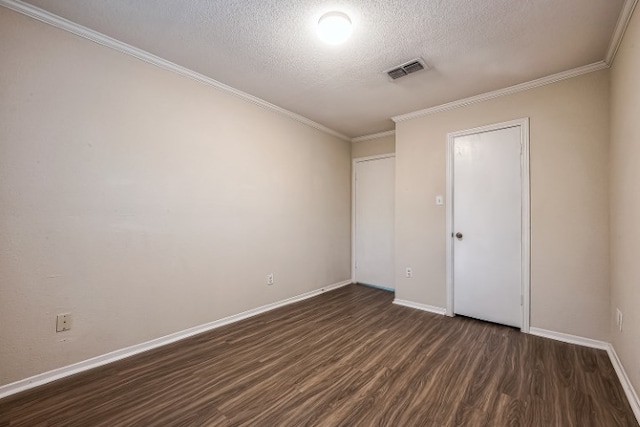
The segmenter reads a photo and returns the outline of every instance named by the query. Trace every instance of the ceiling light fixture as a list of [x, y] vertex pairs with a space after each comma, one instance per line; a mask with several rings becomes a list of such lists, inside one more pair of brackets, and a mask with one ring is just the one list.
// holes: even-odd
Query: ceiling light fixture
[[321, 16], [318, 22], [317, 31], [320, 38], [327, 44], [336, 45], [343, 43], [349, 38], [352, 30], [352, 22], [348, 15], [342, 12], [332, 11]]

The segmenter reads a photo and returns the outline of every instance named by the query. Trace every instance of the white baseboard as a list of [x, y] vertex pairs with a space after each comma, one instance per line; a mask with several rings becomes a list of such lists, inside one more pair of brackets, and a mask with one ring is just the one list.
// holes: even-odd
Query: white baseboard
[[442, 315], [446, 315], [446, 309], [444, 308], [429, 305], [398, 299], [394, 299], [393, 303], [399, 305], [420, 310], [437, 314]]
[[548, 330], [532, 327], [530, 327], [530, 334], [563, 342], [597, 349], [606, 350], [610, 345], [608, 342], [596, 340], [579, 336]]
[[575, 344], [598, 349], [605, 350], [607, 353], [613, 366], [638, 423], [640, 424], [640, 399], [628, 377], [622, 364], [612, 344], [607, 342], [587, 338], [538, 328], [530, 327], [530, 334], [568, 343]]
[[624, 390], [630, 405], [639, 424], [640, 424], [640, 400], [619, 358], [612, 344], [609, 344], [606, 350], [613, 366]]
[[296, 296], [211, 322], [128, 347], [70, 365], [59, 368], [8, 384], [0, 386], [0, 399], [71, 375], [101, 366], [153, 349], [214, 329], [281, 307], [313, 297], [325, 292], [351, 284], [352, 280], [348, 280], [327, 286]]
[[391, 292], [395, 292], [395, 289], [393, 288], [376, 285], [359, 282], [354, 282], [357, 284], [368, 287], [385, 291]]

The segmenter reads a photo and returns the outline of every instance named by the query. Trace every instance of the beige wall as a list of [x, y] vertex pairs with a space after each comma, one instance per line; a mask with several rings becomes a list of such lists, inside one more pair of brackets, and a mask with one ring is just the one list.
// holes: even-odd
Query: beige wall
[[[611, 109], [611, 177], [610, 181], [611, 195], [611, 309], [612, 315], [610, 320], [613, 344], [635, 389], [640, 392], [640, 119], [640, 11], [636, 9], [617, 55], [611, 71], [611, 90], [612, 94]], [[616, 308], [620, 308], [624, 314], [623, 331], [619, 332], [615, 319]]]
[[[350, 144], [278, 114], [0, 7], [0, 118], [0, 344], [0, 385], [280, 300], [350, 278]], [[55, 334], [55, 315], [70, 311], [75, 319], [72, 331]], [[275, 272], [275, 286], [266, 286], [266, 274]]]
[[[396, 292], [397, 298], [440, 307], [446, 306], [445, 261], [445, 209], [434, 204], [435, 195], [445, 195], [446, 143], [447, 133], [530, 116], [531, 245], [531, 326], [602, 340], [609, 340], [608, 174], [609, 84], [607, 71], [601, 71], [512, 95], [424, 117], [398, 123], [396, 129]], [[406, 266], [413, 267], [413, 279], [405, 279], [403, 272]]]
[[395, 135], [388, 136], [365, 141], [355, 142], [352, 143], [352, 158], [356, 158], [373, 156], [394, 153], [395, 151]]

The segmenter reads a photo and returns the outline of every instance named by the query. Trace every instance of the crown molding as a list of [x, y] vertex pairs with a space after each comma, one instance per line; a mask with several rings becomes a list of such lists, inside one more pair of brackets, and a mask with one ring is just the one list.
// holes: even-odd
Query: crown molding
[[[345, 141], [360, 142], [393, 135], [395, 131], [384, 132], [352, 138], [309, 119], [196, 72], [120, 41], [19, 0], [0, 0], [0, 5], [17, 12], [99, 44], [112, 49], [131, 56], [148, 63], [191, 79], [242, 99], [253, 104], [270, 110]], [[391, 118], [396, 123], [445, 111], [554, 83], [566, 79], [607, 68], [612, 64], [638, 0], [625, 0], [607, 53], [606, 60], [517, 85], [413, 112]]]
[[396, 123], [417, 118], [455, 109], [469, 105], [489, 100], [503, 96], [509, 95], [543, 86], [574, 77], [608, 68], [607, 62], [601, 61], [596, 63], [566, 71], [545, 77], [509, 87], [463, 99], [398, 116], [392, 117], [392, 120]]
[[605, 62], [610, 66], [612, 65], [625, 33], [627, 27], [639, 0], [625, 0], [623, 7], [621, 11], [605, 58]]
[[351, 139], [351, 142], [357, 143], [360, 142], [377, 139], [395, 135], [395, 130], [391, 130], [389, 131], [381, 132], [373, 134], [365, 135], [357, 137]]
[[226, 93], [233, 95], [253, 104], [273, 111], [301, 123], [343, 140], [351, 142], [351, 138], [345, 135], [300, 115], [287, 110], [201, 74], [182, 66], [176, 64], [140, 49], [51, 13], [37, 7], [18, 0], [0, 0], [0, 5], [12, 10], [101, 45], [131, 56], [162, 69], [170, 71]]

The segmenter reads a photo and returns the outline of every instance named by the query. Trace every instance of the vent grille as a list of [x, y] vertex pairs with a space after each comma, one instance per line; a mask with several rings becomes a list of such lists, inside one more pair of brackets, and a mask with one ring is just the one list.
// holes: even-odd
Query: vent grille
[[403, 77], [407, 75], [427, 68], [424, 63], [421, 59], [415, 59], [395, 67], [387, 72], [388, 76], [393, 80]]
[[394, 80], [407, 75], [407, 73], [404, 69], [400, 68], [395, 68], [397, 69], [389, 70], [387, 74]]

